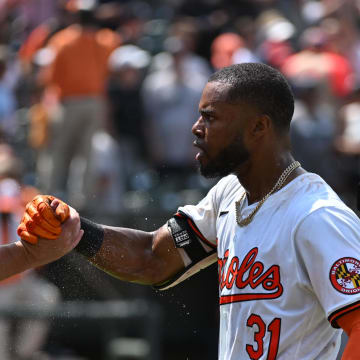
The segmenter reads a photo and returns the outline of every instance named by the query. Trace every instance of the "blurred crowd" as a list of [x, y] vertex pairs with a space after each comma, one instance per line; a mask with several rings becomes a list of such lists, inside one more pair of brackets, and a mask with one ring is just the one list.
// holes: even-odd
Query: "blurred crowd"
[[250, 1], [200, 0], [195, 3], [189, 0], [145, 1], [45, 0], [1, 0], [0, 6], [0, 143], [9, 146], [23, 164], [22, 183], [34, 186], [42, 192], [55, 194], [79, 209], [94, 214], [114, 214], [152, 207], [166, 211], [173, 210], [180, 204], [199, 200], [212, 183], [200, 178], [195, 167], [191, 127], [197, 116], [197, 105], [208, 76], [215, 70], [234, 63], [249, 62], [264, 62], [281, 70], [292, 84], [296, 98], [296, 110], [292, 128], [293, 152], [305, 169], [319, 173], [337, 190], [348, 204], [354, 207], [356, 186], [359, 179], [360, 123], [357, 112], [360, 105], [360, 0], [254, 0]]
[[[281, 70], [291, 83], [297, 101], [291, 131], [294, 156], [306, 170], [318, 173], [335, 189], [349, 206], [356, 209], [356, 191], [360, 176], [360, 0], [354, 0], [131, 0], [106, 1], [84, 0], [0, 0], [0, 243], [15, 241], [11, 237], [28, 198], [39, 192], [55, 194], [81, 211], [97, 219], [119, 218], [125, 214], [147, 214], [172, 213], [180, 204], [197, 202], [207, 191], [214, 181], [202, 179], [196, 168], [191, 128], [198, 115], [197, 109], [202, 90], [210, 74], [221, 67], [242, 62], [263, 62]], [[34, 272], [0, 286], [0, 304], [13, 303], [17, 298], [30, 302], [33, 291], [39, 294], [43, 291], [48, 304], [56, 304], [60, 299], [59, 293]], [[44, 335], [29, 342], [28, 349], [40, 348], [46, 334], [46, 323], [40, 323]], [[24, 340], [18, 347], [0, 344], [0, 348], [12, 348], [22, 359], [21, 348], [26, 348]], [[10, 324], [0, 323], [1, 340], [5, 341]]]

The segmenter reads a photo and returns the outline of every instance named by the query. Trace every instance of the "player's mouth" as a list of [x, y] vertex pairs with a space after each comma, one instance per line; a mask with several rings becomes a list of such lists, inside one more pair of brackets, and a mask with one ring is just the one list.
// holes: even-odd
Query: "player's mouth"
[[195, 158], [197, 161], [201, 161], [201, 160], [206, 154], [206, 152], [202, 144], [197, 140], [196, 139], [193, 143], [193, 145], [199, 149], [199, 150], [196, 155]]
[[195, 158], [197, 161], [201, 161], [201, 160], [204, 156], [204, 152], [201, 150], [196, 154]]

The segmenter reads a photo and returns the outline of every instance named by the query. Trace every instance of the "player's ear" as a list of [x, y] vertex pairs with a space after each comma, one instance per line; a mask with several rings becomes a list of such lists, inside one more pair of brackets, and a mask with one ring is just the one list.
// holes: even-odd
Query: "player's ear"
[[253, 119], [250, 133], [253, 139], [255, 140], [259, 140], [263, 138], [263, 136], [267, 134], [272, 128], [272, 122], [269, 116], [264, 114], [260, 114], [262, 115], [258, 115]]

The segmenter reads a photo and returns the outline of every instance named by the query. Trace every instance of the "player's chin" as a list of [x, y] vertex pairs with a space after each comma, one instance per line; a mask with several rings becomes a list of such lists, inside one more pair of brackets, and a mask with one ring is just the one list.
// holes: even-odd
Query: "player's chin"
[[215, 178], [220, 176], [219, 171], [211, 166], [211, 164], [199, 161], [199, 170], [201, 175], [206, 178]]
[[220, 178], [228, 175], [232, 173], [233, 172], [233, 168], [224, 163], [225, 162], [220, 159], [212, 159], [212, 160], [208, 158], [207, 160], [203, 159], [198, 163], [200, 164], [199, 168], [201, 175], [205, 177], [206, 178]]
[[198, 164], [199, 170], [201, 174], [201, 175], [206, 176], [207, 172], [208, 165], [208, 161], [205, 158], [204, 154], [201, 155], [203, 156], [196, 156], [196, 160]]

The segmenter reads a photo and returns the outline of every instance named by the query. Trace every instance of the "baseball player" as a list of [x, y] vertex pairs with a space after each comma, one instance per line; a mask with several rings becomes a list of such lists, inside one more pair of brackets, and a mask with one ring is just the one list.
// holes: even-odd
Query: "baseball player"
[[[290, 153], [289, 129], [294, 107], [293, 95], [286, 81], [279, 72], [266, 65], [249, 63], [234, 65], [220, 70], [211, 76], [203, 91], [199, 106], [200, 117], [193, 126], [194, 145], [200, 149], [196, 157], [204, 177], [223, 177], [199, 204], [180, 207], [175, 215], [161, 228], [151, 233], [96, 224], [81, 217], [81, 224], [84, 234], [76, 249], [98, 267], [120, 279], [152, 285], [159, 289], [166, 289], [177, 284], [213, 262], [218, 261], [220, 323], [219, 360], [257, 359], [276, 359], [327, 360], [336, 359], [340, 342], [341, 328], [347, 332], [349, 339], [343, 356], [344, 360], [360, 358], [360, 269], [360, 222], [354, 212], [347, 207], [320, 176], [305, 171]], [[25, 241], [30, 236], [50, 237], [43, 230], [54, 212], [48, 211], [49, 220], [35, 209], [20, 226], [19, 234]], [[67, 239], [73, 235], [63, 230], [59, 239]], [[49, 200], [45, 195], [43, 205]]]

